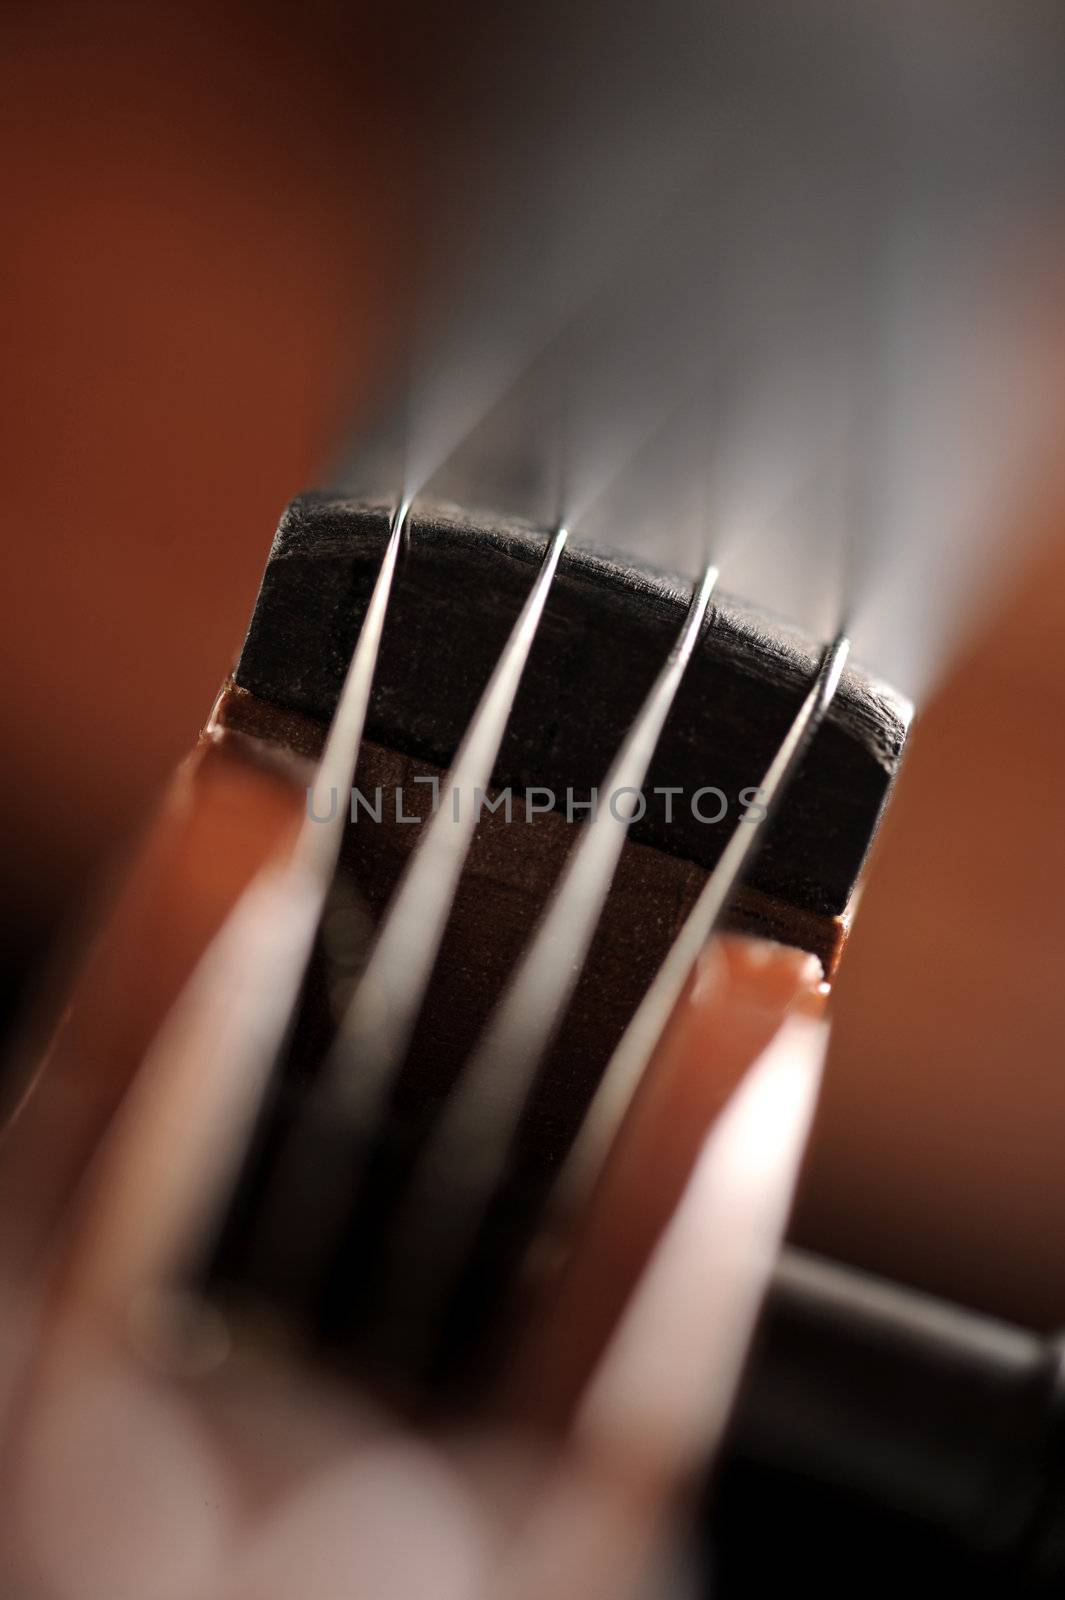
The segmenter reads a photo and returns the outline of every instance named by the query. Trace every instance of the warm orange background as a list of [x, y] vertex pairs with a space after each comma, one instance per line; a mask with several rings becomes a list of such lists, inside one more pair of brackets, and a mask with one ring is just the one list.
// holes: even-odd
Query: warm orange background
[[395, 299], [403, 283], [404, 214], [416, 183], [398, 101], [363, 17], [341, 29], [330, 6], [50, 4], [5, 8], [0, 34], [5, 160], [5, 246], [0, 259], [0, 342], [6, 354], [1, 435], [6, 529], [2, 594], [0, 740], [7, 778], [0, 795], [0, 875], [10, 944], [17, 950], [30, 922], [46, 926], [106, 850], [124, 836], [196, 733], [240, 642], [279, 507], [314, 474], [342, 419], [365, 398], [394, 338]]

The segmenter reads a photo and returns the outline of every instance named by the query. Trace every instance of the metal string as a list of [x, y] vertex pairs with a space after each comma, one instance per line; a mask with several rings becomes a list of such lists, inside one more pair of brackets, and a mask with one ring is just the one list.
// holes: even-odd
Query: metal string
[[[196, 1194], [189, 1197], [190, 1218], [179, 1251], [195, 1248], [194, 1239], [216, 1224], [244, 1156], [269, 1078], [289, 1034], [323, 906], [331, 884], [342, 839], [347, 807], [339, 806], [326, 824], [305, 817], [292, 857], [284, 865], [263, 867], [244, 891], [208, 947], [148, 1049], [137, 1083], [179, 1082], [201, 1070], [204, 1061], [224, 1061], [214, 1092], [216, 1115], [198, 1156]], [[320, 764], [319, 782], [349, 792], [359, 753], [386, 611], [411, 504], [404, 498], [393, 515], [385, 551]]]
[[826, 649], [817, 675], [762, 780], [756, 800], [740, 820], [651, 985], [627, 1027], [606, 1068], [560, 1178], [553, 1208], [570, 1216], [587, 1195], [598, 1174], [670, 1016], [680, 998], [692, 968], [709, 939], [762, 838], [766, 824], [793, 779], [807, 747], [835, 697], [850, 650], [849, 636], [841, 632]]
[[[403, 496], [393, 514], [384, 554], [330, 727], [305, 818], [293, 858], [295, 868], [311, 873], [321, 887], [323, 900], [334, 875], [345, 828], [350, 795], [367, 716], [386, 615], [400, 553], [407, 530], [412, 503], [411, 496]], [[335, 801], [325, 824], [317, 820], [323, 812], [316, 798], [322, 790]]]

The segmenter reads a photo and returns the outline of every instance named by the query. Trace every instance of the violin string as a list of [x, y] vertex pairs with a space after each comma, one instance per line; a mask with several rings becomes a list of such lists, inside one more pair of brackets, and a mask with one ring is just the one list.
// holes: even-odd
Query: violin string
[[[305, 816], [292, 857], [282, 866], [267, 865], [258, 872], [227, 915], [147, 1049], [133, 1090], [143, 1095], [154, 1084], [181, 1083], [198, 1074], [207, 1060], [225, 1063], [212, 1080], [216, 1112], [210, 1134], [197, 1154], [199, 1176], [181, 1249], [195, 1251], [219, 1220], [246, 1153], [272, 1072], [291, 1031], [324, 902], [329, 893], [344, 832], [345, 812], [339, 805], [326, 825]], [[319, 780], [347, 792], [353, 781], [388, 602], [410, 508], [405, 498], [392, 516], [387, 545], [344, 684], [319, 771]]]
[[828, 711], [840, 683], [850, 650], [849, 636], [841, 631], [824, 652], [818, 673], [763, 778], [753, 802], [744, 813], [608, 1063], [559, 1178], [551, 1205], [552, 1215], [566, 1221], [577, 1214], [602, 1167], [623, 1118], [636, 1093], [650, 1059], [699, 956], [717, 925], [763, 837], [767, 825], [794, 777], [809, 744]]
[[507, 1154], [521, 1110], [574, 991], [606, 901], [637, 801], [664, 725], [703, 630], [718, 577], [718, 567], [708, 564], [694, 589], [684, 625], [609, 770], [602, 787], [606, 802], [600, 805], [575, 844], [537, 930], [437, 1119], [390, 1231], [390, 1271], [382, 1298], [389, 1308], [402, 1301], [395, 1336], [420, 1341], [431, 1332], [432, 1319], [506, 1165]]
[[[279, 960], [270, 964], [269, 985], [254, 1030], [254, 1048], [272, 1065], [279, 1055], [292, 1022], [321, 912], [333, 881], [345, 830], [346, 808], [339, 797], [348, 795], [354, 780], [388, 605], [411, 507], [409, 498], [402, 498], [391, 517], [388, 539], [358, 639], [343, 683], [314, 784], [314, 791], [332, 793], [337, 802], [323, 823], [321, 807], [311, 798], [289, 862], [280, 874], [282, 885], [291, 884], [291, 900], [300, 905], [302, 914], [287, 924], [287, 939], [277, 941]], [[230, 918], [244, 920], [239, 901]], [[262, 875], [273, 880], [277, 869], [267, 867]], [[231, 950], [233, 939], [224, 941]]]
[[343, 1098], [347, 1113], [365, 1121], [379, 1112], [401, 1066], [429, 983], [477, 819], [479, 797], [487, 790], [514, 701], [569, 534], [564, 523], [549, 538], [539, 573], [491, 675], [440, 792], [436, 810], [394, 894], [323, 1067], [322, 1088]]
[[[330, 727], [293, 858], [295, 868], [309, 873], [321, 888], [323, 901], [332, 881], [345, 831], [348, 797], [352, 788], [371, 697], [385, 621], [401, 549], [407, 534], [413, 497], [404, 494], [393, 513], [384, 554]], [[325, 825], [318, 820], [323, 812], [317, 796], [324, 790], [333, 800]]]

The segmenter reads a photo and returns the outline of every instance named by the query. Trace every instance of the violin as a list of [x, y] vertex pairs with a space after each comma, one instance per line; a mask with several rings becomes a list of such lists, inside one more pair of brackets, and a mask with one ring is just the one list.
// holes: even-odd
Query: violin
[[[721, 1455], [775, 1475], [981, 1538], [1027, 1574], [1055, 1573], [1058, 1361], [1053, 1347], [1003, 1302], [1000, 1319], [865, 1277], [845, 1264], [781, 1250], [865, 865], [908, 735], [910, 700], [862, 664], [860, 627], [841, 612], [819, 633], [733, 595], [728, 553], [709, 544], [688, 567], [641, 534], [637, 486], [658, 519], [724, 416], [759, 421], [762, 389], [688, 394], [691, 308], [618, 337], [632, 303], [674, 303], [674, 254], [655, 249], [560, 340], [453, 447], [436, 445], [428, 472], [298, 498], [281, 519], [243, 649], [90, 951], [52, 1038], [15, 1101], [0, 1166], [4, 1272], [15, 1305], [4, 1439], [21, 1525], [5, 1536], [12, 1584], [31, 1592], [280, 1593], [329, 1583], [307, 1552], [334, 1550], [345, 1591], [619, 1593], [639, 1582], [697, 1475]], [[532, 424], [562, 387], [571, 396], [567, 510], [532, 516], [555, 451]], [[115, 1483], [142, 1496], [131, 1536], [97, 1560]], [[915, 1239], [887, 1269], [940, 1291]], [[595, 427], [609, 397], [608, 459], [621, 440], [621, 478], [603, 472]], [[743, 371], [752, 364], [747, 308], [733, 301]], [[736, 1476], [725, 1475], [714, 1515], [727, 1517]], [[359, 1533], [350, 1548], [336, 1530], [353, 1506]], [[767, 567], [787, 567], [787, 541], [770, 545]], [[821, 517], [789, 500], [792, 528]], [[865, 1157], [841, 1137], [843, 1169]]]

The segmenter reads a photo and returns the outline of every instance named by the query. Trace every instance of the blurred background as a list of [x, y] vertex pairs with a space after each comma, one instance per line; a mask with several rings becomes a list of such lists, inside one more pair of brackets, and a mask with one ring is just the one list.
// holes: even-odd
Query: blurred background
[[[428, 325], [432, 348], [469, 344], [493, 302], [440, 290], [506, 259], [510, 284], [558, 277], [557, 240], [536, 231], [544, 215], [591, 219], [601, 241], [615, 212], [596, 214], [584, 156], [643, 198], [658, 187], [667, 143], [647, 154], [645, 101], [703, 121], [710, 84], [726, 100], [733, 70], [767, 61], [758, 104], [791, 97], [834, 152], [858, 137], [843, 112], [884, 100], [859, 133], [879, 159], [888, 125], [901, 135], [889, 158], [847, 176], [851, 200], [879, 173], [877, 217], [894, 217], [900, 177], [934, 220], [962, 212], [937, 260], [937, 296], [914, 309], [919, 344], [935, 309], [963, 306], [967, 352], [987, 350], [991, 439], [1034, 410], [1041, 443], [984, 487], [986, 456], [920, 424], [941, 497], [912, 495], [924, 480], [892, 449], [874, 452], [913, 534], [914, 563], [893, 568], [892, 610], [879, 620], [887, 658], [917, 607], [922, 636], [950, 641], [914, 675], [920, 713], [898, 794], [879, 840], [838, 992], [834, 1051], [795, 1226], [800, 1241], [1039, 1327], [1065, 1322], [1065, 984], [1065, 849], [1059, 828], [1065, 791], [1065, 471], [1053, 445], [1065, 419], [1065, 217], [1059, 183], [1061, 20], [1054, 7], [1021, 5], [856, 6], [860, 31], [836, 37], [830, 7], [761, 7], [680, 83], [671, 65], [690, 60], [685, 31], [657, 36], [648, 13], [626, 7], [537, 8], [535, 25], [461, 7], [386, 9], [321, 0], [300, 5], [43, 3], [5, 6], [0, 25], [0, 95], [7, 153], [6, 246], [2, 256], [4, 549], [0, 747], [3, 751], [0, 960], [5, 1028], [14, 1029], [40, 967], [143, 827], [168, 775], [193, 742], [239, 646], [277, 517], [292, 493], [323, 479], [402, 382]], [[810, 61], [825, 49], [850, 97], [822, 102]], [[992, 306], [1024, 335], [1006, 388]], [[885, 413], [862, 406], [861, 431], [887, 439]], [[801, 205], [790, 215], [800, 245], [810, 240]], [[940, 480], [977, 495], [942, 498]], [[789, 260], [774, 231], [777, 270]]]

